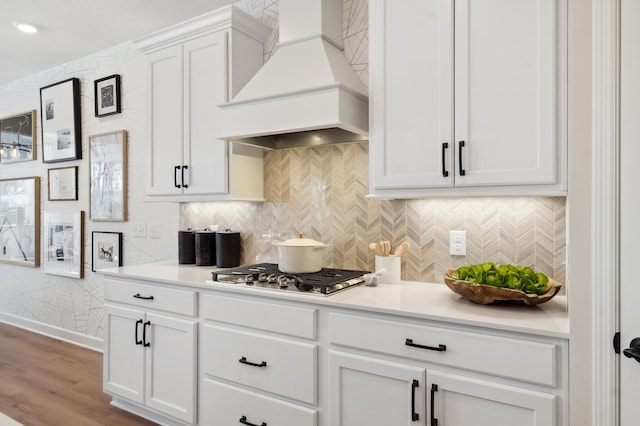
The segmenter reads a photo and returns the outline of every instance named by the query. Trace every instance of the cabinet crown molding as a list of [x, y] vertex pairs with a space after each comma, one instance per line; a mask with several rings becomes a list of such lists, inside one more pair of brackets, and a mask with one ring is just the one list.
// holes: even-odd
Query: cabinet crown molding
[[168, 47], [184, 43], [211, 33], [231, 29], [238, 31], [263, 44], [271, 32], [271, 28], [255, 19], [235, 6], [230, 5], [214, 11], [201, 15], [132, 41], [135, 46], [146, 54]]

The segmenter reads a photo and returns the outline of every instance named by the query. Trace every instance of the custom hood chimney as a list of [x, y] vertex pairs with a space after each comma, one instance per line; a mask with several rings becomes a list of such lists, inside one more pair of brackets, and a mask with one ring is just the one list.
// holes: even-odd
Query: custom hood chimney
[[221, 105], [221, 118], [219, 138], [260, 146], [273, 149], [368, 140], [368, 94], [366, 88], [355, 74], [343, 53], [342, 32], [343, 0], [279, 0], [279, 42], [274, 54], [230, 102]]

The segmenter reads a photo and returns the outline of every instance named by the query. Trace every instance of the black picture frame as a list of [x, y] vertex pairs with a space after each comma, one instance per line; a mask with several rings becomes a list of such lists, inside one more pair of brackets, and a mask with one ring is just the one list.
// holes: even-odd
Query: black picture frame
[[95, 116], [98, 117], [103, 117], [115, 114], [121, 113], [121, 96], [120, 83], [121, 79], [119, 74], [115, 74], [94, 81], [94, 94]]
[[119, 267], [123, 265], [122, 247], [123, 233], [118, 232], [92, 231], [92, 271], [95, 272], [101, 269], [113, 267]]
[[42, 158], [43, 163], [52, 163], [82, 159], [82, 146], [80, 100], [80, 82], [78, 78], [71, 78], [40, 88], [40, 95]]

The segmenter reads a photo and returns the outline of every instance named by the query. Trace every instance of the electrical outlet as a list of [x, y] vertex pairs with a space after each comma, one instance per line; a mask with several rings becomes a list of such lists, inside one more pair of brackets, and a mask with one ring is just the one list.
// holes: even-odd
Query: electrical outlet
[[146, 228], [146, 224], [144, 223], [137, 223], [135, 224], [134, 225], [134, 237], [139, 238], [146, 238], [147, 229]]
[[149, 224], [149, 237], [155, 239], [160, 239], [161, 237], [161, 224], [157, 223], [153, 223]]
[[466, 256], [466, 231], [461, 231], [457, 230], [455, 231], [450, 231], [450, 255], [457, 256]]

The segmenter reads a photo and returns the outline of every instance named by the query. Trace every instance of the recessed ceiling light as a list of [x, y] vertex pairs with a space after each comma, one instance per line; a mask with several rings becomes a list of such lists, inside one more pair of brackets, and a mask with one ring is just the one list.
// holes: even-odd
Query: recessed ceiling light
[[13, 25], [19, 30], [26, 33], [36, 33], [38, 30], [35, 26], [27, 23], [21, 22], [13, 22]]

